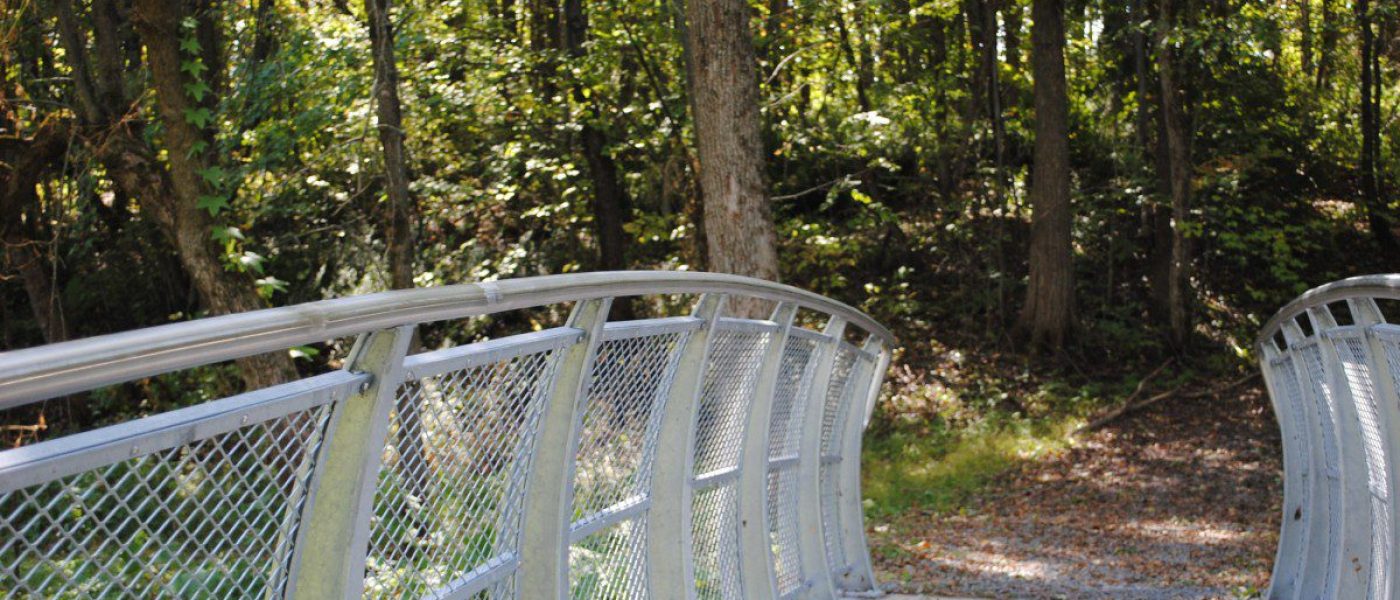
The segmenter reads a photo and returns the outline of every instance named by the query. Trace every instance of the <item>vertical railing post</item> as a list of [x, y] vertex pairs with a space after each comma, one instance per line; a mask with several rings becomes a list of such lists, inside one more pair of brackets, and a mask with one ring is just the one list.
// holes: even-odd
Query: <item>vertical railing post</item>
[[360, 335], [347, 362], [347, 370], [369, 374], [373, 377], [359, 391], [335, 406], [312, 473], [303, 521], [294, 549], [287, 596], [306, 598], [358, 598], [362, 592], [369, 539], [369, 529], [378, 474], [397, 388], [402, 380], [402, 366], [415, 326], [404, 326]]
[[[1395, 385], [1395, 377], [1387, 357], [1387, 351], [1374, 330], [1375, 326], [1386, 322], [1376, 302], [1370, 298], [1357, 298], [1346, 301], [1354, 324], [1364, 327], [1369, 372], [1375, 396], [1375, 402], [1383, 430], [1387, 485], [1386, 510], [1391, 529], [1388, 543], [1390, 551], [1390, 562], [1394, 563], [1400, 550], [1400, 493], [1395, 488], [1400, 482], [1400, 465], [1395, 464], [1400, 458], [1400, 421], [1400, 396]], [[1400, 593], [1400, 577], [1390, 572], [1377, 573], [1372, 576], [1387, 578], [1376, 590], [1378, 597], [1391, 598]]]
[[1318, 401], [1310, 386], [1304, 385], [1309, 381], [1302, 353], [1298, 349], [1306, 340], [1306, 336], [1297, 322], [1291, 319], [1281, 324], [1281, 331], [1285, 338], [1293, 364], [1295, 383], [1298, 387], [1306, 424], [1306, 434], [1311, 437], [1310, 451], [1312, 463], [1309, 506], [1313, 516], [1306, 518], [1309, 529], [1304, 546], [1307, 556], [1302, 559], [1298, 580], [1300, 595], [1315, 595], [1323, 593], [1330, 575], [1328, 571], [1328, 554], [1331, 550], [1331, 513], [1341, 508], [1331, 504], [1331, 476], [1326, 459], [1326, 433], [1323, 428], [1328, 424], [1321, 422]]
[[1310, 491], [1307, 485], [1311, 479], [1303, 476], [1310, 470], [1310, 456], [1296, 443], [1289, 442], [1291, 437], [1306, 435], [1306, 423], [1297, 422], [1281, 381], [1277, 380], [1273, 370], [1273, 363], [1280, 358], [1280, 348], [1271, 339], [1260, 345], [1263, 377], [1280, 429], [1284, 451], [1284, 469], [1285, 479], [1282, 523], [1280, 528], [1279, 545], [1271, 577], [1267, 598], [1294, 598], [1298, 584], [1297, 557], [1302, 554], [1312, 507], [1307, 508]]
[[739, 461], [740, 468], [738, 485], [740, 573], [744, 599], [760, 599], [777, 597], [777, 581], [772, 555], [772, 544], [768, 519], [768, 469], [769, 439], [772, 407], [788, 333], [796, 311], [796, 305], [781, 302], [773, 311], [771, 320], [779, 326], [771, 337], [763, 355], [752, 397], [748, 403], [747, 419]]
[[842, 540], [849, 567], [842, 576], [838, 588], [849, 591], [870, 591], [876, 587], [864, 527], [863, 499], [861, 492], [861, 455], [864, 430], [879, 394], [890, 358], [889, 350], [872, 335], [864, 345], [863, 350], [874, 355], [874, 359], [864, 372], [852, 375], [861, 377], [855, 381], [856, 388], [852, 396], [853, 407], [849, 412], [842, 441], [844, 447], [840, 449], [842, 460], [839, 466], [838, 502], [841, 510]]
[[832, 315], [824, 328], [823, 333], [826, 339], [818, 343], [810, 360], [815, 361], [812, 381], [801, 425], [798, 472], [799, 476], [798, 499], [799, 542], [802, 572], [810, 587], [810, 597], [814, 600], [827, 600], [835, 597], [834, 582], [827, 563], [822, 521], [820, 480], [822, 423], [826, 397], [830, 383], [838, 347], [846, 326], [846, 320]]
[[583, 331], [583, 337], [565, 351], [555, 367], [532, 450], [531, 465], [527, 476], [522, 517], [522, 554], [517, 576], [517, 586], [521, 598], [540, 599], [563, 599], [569, 594], [568, 565], [570, 512], [572, 496], [572, 467], [578, 444], [578, 409], [588, 391], [591, 371], [612, 299], [580, 300], [575, 306], [566, 325]]
[[651, 497], [652, 501], [649, 509], [646, 562], [651, 598], [683, 600], [695, 596], [694, 565], [692, 559], [692, 504], [695, 433], [698, 414], [697, 408], [706, 373], [714, 329], [723, 308], [724, 295], [706, 294], [701, 297], [691, 315], [704, 320], [702, 327], [691, 334], [677, 350], [679, 357], [657, 436], [657, 453], [653, 464]]

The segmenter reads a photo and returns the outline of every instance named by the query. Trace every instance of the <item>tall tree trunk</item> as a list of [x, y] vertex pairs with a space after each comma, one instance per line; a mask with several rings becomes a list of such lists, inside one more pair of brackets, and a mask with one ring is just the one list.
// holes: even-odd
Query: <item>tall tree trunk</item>
[[[192, 111], [197, 107], [186, 94], [184, 85], [195, 83], [181, 69], [181, 21], [189, 15], [186, 6], [178, 0], [135, 0], [131, 17], [146, 48], [147, 60], [156, 94], [157, 113], [161, 119], [169, 171], [169, 185], [164, 184], [161, 171], [136, 147], [129, 146], [130, 154], [120, 152], [114, 163], [130, 169], [127, 173], [114, 174], [115, 181], [128, 183], [141, 191], [160, 190], [153, 195], [131, 194], [140, 198], [175, 246], [177, 256], [199, 294], [203, 304], [216, 314], [223, 314], [256, 310], [264, 307], [248, 276], [225, 269], [221, 250], [210, 237], [214, 224], [209, 214], [197, 206], [199, 199], [211, 192], [201, 173], [210, 167], [208, 134], [186, 120], [186, 111]], [[272, 353], [238, 360], [243, 380], [252, 390], [294, 379], [296, 372], [287, 353]], [[218, 65], [208, 65], [218, 71]]]
[[[575, 84], [573, 91], [575, 102], [584, 107], [579, 137], [593, 186], [592, 206], [595, 230], [599, 247], [599, 265], [602, 270], [621, 270], [626, 268], [625, 252], [626, 238], [623, 227], [629, 202], [622, 184], [617, 166], [608, 151], [607, 135], [595, 122], [600, 116], [596, 98], [586, 95], [582, 84]], [[582, 0], [564, 0], [564, 50], [571, 59], [580, 60], [584, 58], [588, 23]]]
[[1355, 6], [1361, 42], [1360, 80], [1360, 125], [1362, 146], [1360, 165], [1362, 204], [1366, 211], [1371, 232], [1378, 245], [1385, 251], [1394, 250], [1396, 243], [1390, 229], [1380, 191], [1379, 176], [1379, 132], [1380, 126], [1379, 95], [1381, 84], [1379, 77], [1378, 46], [1374, 33], [1369, 0], [1358, 0]]
[[1030, 247], [1030, 283], [1018, 326], [1029, 335], [1032, 345], [1060, 349], [1072, 331], [1075, 313], [1072, 245], [1071, 241], [1072, 209], [1071, 205], [1068, 133], [1068, 102], [1064, 60], [1064, 6], [1062, 0], [1034, 0], [1032, 7], [1032, 31], [1035, 120], [1034, 166], [1031, 191], [1033, 217]]
[[1300, 39], [1301, 71], [1305, 77], [1314, 71], [1313, 33], [1311, 13], [1311, 0], [1297, 0], [1299, 5], [1299, 27]]
[[1317, 48], [1316, 69], [1314, 85], [1316, 91], [1320, 91], [1325, 88], [1331, 65], [1332, 49], [1337, 42], [1337, 36], [1338, 32], [1333, 9], [1333, 0], [1321, 0], [1320, 11], [1320, 43]]
[[1021, 67], [1021, 47], [1023, 20], [1023, 12], [1020, 3], [1015, 0], [1004, 0], [1001, 8], [1004, 31], [1005, 61], [1012, 71], [1019, 71]]
[[[760, 100], [754, 53], [749, 25], [749, 8], [746, 0], [690, 0], [686, 6], [688, 44], [691, 48], [693, 65], [690, 89], [692, 95], [709, 263], [710, 270], [773, 280], [779, 279], [776, 235], [765, 177], [759, 108]], [[763, 302], [736, 308], [749, 317], [762, 310]]]
[[1189, 244], [1184, 232], [1188, 217], [1192, 168], [1188, 134], [1182, 111], [1179, 87], [1176, 80], [1173, 48], [1170, 41], [1171, 31], [1174, 27], [1173, 0], [1160, 0], [1159, 15], [1160, 22], [1158, 44], [1158, 74], [1161, 90], [1160, 99], [1163, 130], [1168, 167], [1167, 179], [1171, 202], [1171, 240], [1166, 285], [1166, 296], [1168, 312], [1168, 328], [1172, 341], [1179, 347], [1185, 346], [1191, 329], [1189, 286]]
[[390, 5], [389, 0], [365, 0], [375, 75], [374, 84], [378, 136], [383, 154], [389, 218], [385, 230], [391, 289], [406, 289], [414, 287], [413, 259], [414, 245], [414, 206], [409, 191], [409, 181], [399, 88], [399, 77], [395, 57], [395, 37], [389, 13]]
[[[0, 252], [3, 266], [18, 273], [29, 301], [32, 313], [47, 343], [69, 340], [72, 336], [57, 289], [55, 264], [44, 251], [43, 233], [39, 225], [40, 199], [36, 190], [41, 180], [53, 175], [61, 165], [68, 143], [70, 133], [67, 121], [50, 120], [44, 122], [27, 138], [18, 134], [0, 139]], [[7, 116], [11, 114], [8, 98], [0, 98], [0, 124], [8, 131], [14, 131], [15, 125]]]

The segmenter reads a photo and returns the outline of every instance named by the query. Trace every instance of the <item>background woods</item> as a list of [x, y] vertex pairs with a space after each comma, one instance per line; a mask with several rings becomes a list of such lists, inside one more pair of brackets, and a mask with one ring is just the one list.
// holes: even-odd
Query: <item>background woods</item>
[[[877, 416], [876, 439], [965, 431], [976, 423], [1090, 412], [1172, 356], [1172, 377], [1236, 371], [1249, 362], [1251, 338], [1266, 315], [1308, 286], [1356, 273], [1394, 270], [1398, 76], [1400, 16], [1391, 4], [1362, 0], [824, 0], [810, 1], [365, 0], [17, 0], [0, 9], [0, 347], [10, 349], [220, 313], [386, 289], [596, 269], [709, 269], [776, 278], [850, 302], [895, 327], [904, 344], [894, 391]], [[41, 437], [126, 414], [198, 401], [175, 391], [193, 382], [210, 398], [336, 365], [347, 349], [334, 343], [123, 385], [81, 401], [33, 407], [5, 422], [47, 424], [15, 435]], [[421, 344], [470, 339], [501, 324], [482, 322], [430, 328]], [[662, 308], [638, 303], [618, 309], [642, 314]]]

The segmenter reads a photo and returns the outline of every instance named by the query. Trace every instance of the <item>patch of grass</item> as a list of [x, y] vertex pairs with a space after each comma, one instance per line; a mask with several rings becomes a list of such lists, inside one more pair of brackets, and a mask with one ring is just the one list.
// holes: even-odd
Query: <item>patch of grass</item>
[[914, 508], [943, 512], [959, 511], [970, 497], [999, 475], [1020, 462], [1034, 459], [1068, 447], [1071, 432], [1084, 422], [1081, 418], [1067, 417], [1032, 419], [1009, 417], [990, 417], [956, 435], [945, 432], [894, 432], [879, 439], [868, 435], [863, 456], [863, 490], [866, 514], [873, 518], [895, 515]]

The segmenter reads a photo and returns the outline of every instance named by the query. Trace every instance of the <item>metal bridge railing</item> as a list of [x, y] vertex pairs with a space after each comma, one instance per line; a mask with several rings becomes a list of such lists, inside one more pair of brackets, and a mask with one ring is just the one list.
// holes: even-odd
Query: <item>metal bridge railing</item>
[[1400, 327], [1387, 320], [1382, 309], [1400, 298], [1400, 274], [1351, 278], [1310, 290], [1280, 311], [1266, 326], [1258, 343], [1261, 365], [1283, 437], [1285, 485], [1281, 535], [1268, 598], [1353, 598], [1388, 599], [1400, 597], [1395, 575], [1397, 538], [1396, 462], [1400, 456]]
[[[893, 338], [883, 327], [846, 305], [790, 287], [741, 277], [699, 273], [623, 272], [557, 276], [391, 292], [199, 320], [0, 354], [0, 410], [166, 372], [352, 335], [358, 338], [342, 370], [0, 452], [0, 598], [58, 597], [303, 598], [818, 598], [877, 594], [863, 533], [859, 480], [860, 436], [880, 387]], [[565, 326], [410, 355], [410, 340], [420, 323], [478, 316], [567, 302], [574, 304]], [[606, 321], [613, 297], [692, 293], [699, 300], [687, 316], [617, 322]], [[759, 298], [777, 304], [769, 320], [725, 317], [729, 298]], [[821, 332], [794, 324], [798, 308], [826, 315]], [[863, 332], [864, 344], [850, 344], [848, 328]]]

